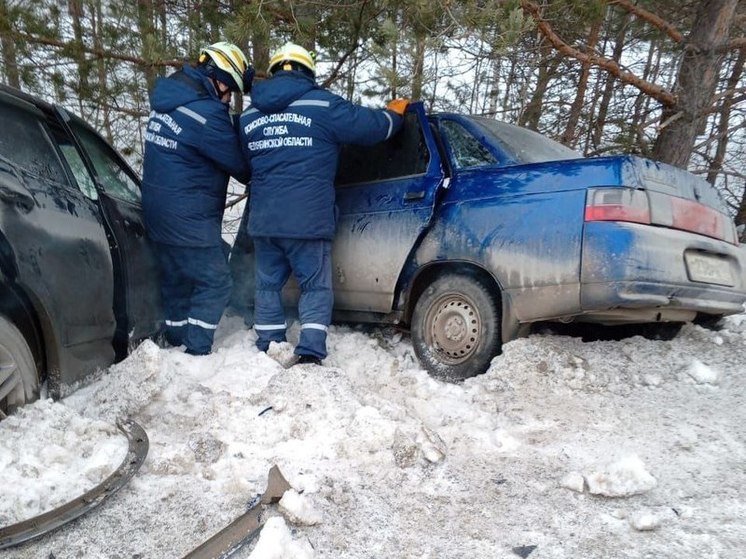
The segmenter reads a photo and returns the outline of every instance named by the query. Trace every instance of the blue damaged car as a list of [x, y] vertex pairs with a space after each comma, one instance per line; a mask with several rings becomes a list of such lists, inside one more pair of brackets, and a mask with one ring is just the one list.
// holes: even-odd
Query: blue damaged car
[[[684, 170], [634, 156], [586, 158], [534, 132], [488, 118], [450, 114], [426, 115], [421, 102], [410, 105], [403, 131], [386, 143], [367, 148], [344, 146], [337, 175], [338, 229], [333, 252], [335, 320], [400, 324], [410, 329], [413, 346], [423, 367], [441, 378], [458, 379], [484, 372], [503, 344], [526, 332], [531, 323], [550, 321], [599, 323], [605, 325], [638, 324], [669, 329], [696, 319], [713, 319], [743, 311], [746, 298], [746, 251], [739, 246], [735, 226], [717, 192], [705, 181]], [[234, 307], [244, 311], [251, 306], [253, 283], [251, 240], [241, 233], [233, 248]], [[285, 293], [289, 305], [297, 295], [297, 288], [291, 283]]]

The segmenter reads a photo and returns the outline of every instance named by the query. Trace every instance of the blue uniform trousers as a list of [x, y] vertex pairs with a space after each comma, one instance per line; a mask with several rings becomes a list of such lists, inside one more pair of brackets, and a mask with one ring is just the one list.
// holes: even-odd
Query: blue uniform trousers
[[211, 350], [215, 331], [231, 294], [232, 283], [225, 250], [223, 246], [207, 247], [192, 247], [155, 243], [160, 267], [162, 304], [164, 308], [166, 328], [165, 332], [166, 338], [172, 345], [185, 345], [188, 352], [196, 354], [208, 354]]
[[333, 302], [331, 256], [331, 241], [322, 239], [299, 239], [254, 237], [256, 263], [256, 285], [254, 327], [257, 334], [257, 347], [262, 351], [266, 351], [271, 341], [285, 341], [286, 325], [281, 292], [291, 273], [295, 275], [301, 292], [298, 308], [301, 327], [299, 342], [295, 349], [296, 355], [309, 355], [323, 359], [327, 356], [326, 344], [327, 330], [331, 320]]

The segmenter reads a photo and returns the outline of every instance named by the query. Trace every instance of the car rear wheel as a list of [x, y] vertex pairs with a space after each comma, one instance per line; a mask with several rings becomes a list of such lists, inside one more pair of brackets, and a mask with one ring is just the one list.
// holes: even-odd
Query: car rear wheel
[[459, 380], [486, 372], [491, 360], [501, 349], [500, 326], [500, 315], [498, 299], [484, 280], [476, 276], [463, 273], [448, 273], [440, 276], [427, 287], [417, 302], [413, 313], [411, 330], [414, 349], [420, 361], [431, 374], [446, 380]]
[[38, 374], [33, 356], [28, 344], [22, 334], [13, 323], [4, 316], [0, 314], [0, 418], [13, 412], [19, 407], [38, 398], [39, 394], [39, 385]]

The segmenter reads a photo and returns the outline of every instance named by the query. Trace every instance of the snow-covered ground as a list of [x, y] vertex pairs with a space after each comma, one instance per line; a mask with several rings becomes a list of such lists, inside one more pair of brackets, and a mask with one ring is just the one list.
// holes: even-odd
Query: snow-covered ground
[[586, 343], [574, 337], [542, 334], [508, 343], [486, 374], [455, 385], [431, 379], [418, 365], [408, 338], [393, 331], [366, 332], [342, 326], [330, 329], [330, 355], [322, 367], [303, 365], [285, 369], [279, 363], [293, 351], [288, 345], [273, 346], [274, 359], [254, 349], [254, 334], [236, 317], [224, 317], [218, 332], [215, 353], [206, 357], [194, 357], [146, 342], [95, 382], [59, 402], [41, 401], [0, 423], [0, 527], [17, 522], [70, 500], [105, 477], [125, 456], [126, 440], [113, 425], [118, 417], [131, 417], [142, 425], [151, 439], [148, 457], [134, 479], [98, 509], [51, 534], [0, 553], [1, 558], [179, 558], [240, 514], [265, 487], [268, 470], [276, 463], [293, 487], [270, 516], [259, 538], [239, 550], [234, 557], [255, 559], [370, 558], [728, 558], [744, 557], [746, 539], [746, 314], [728, 319], [719, 332], [689, 325], [671, 342], [632, 339]]

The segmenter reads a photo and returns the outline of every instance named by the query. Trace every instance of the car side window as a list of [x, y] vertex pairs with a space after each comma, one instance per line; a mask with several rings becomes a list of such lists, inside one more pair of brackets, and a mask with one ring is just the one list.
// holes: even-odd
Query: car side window
[[82, 144], [83, 148], [90, 158], [99, 181], [99, 185], [107, 194], [118, 199], [130, 202], [139, 203], [141, 199], [139, 186], [135, 180], [131, 177], [130, 172], [111, 147], [107, 144], [96, 134], [73, 119], [70, 124]]
[[67, 177], [64, 168], [39, 116], [13, 105], [0, 102], [0, 120], [3, 124], [3, 134], [0, 134], [0, 157], [12, 163], [23, 171], [40, 178], [62, 184], [67, 184]]
[[46, 118], [46, 123], [53, 139], [57, 144], [75, 179], [75, 182], [79, 190], [88, 198], [95, 201], [98, 197], [93, 178], [87, 168], [80, 154], [74, 145], [68, 133], [59, 120], [54, 115], [48, 114]]
[[409, 176], [420, 175], [426, 172], [430, 157], [418, 117], [416, 113], [407, 113], [401, 130], [387, 141], [371, 146], [361, 146], [345, 145], [341, 147], [338, 169], [335, 183], [339, 186], [386, 180]]
[[84, 162], [76, 148], [71, 143], [60, 143], [59, 146], [75, 178], [79, 188], [85, 196], [92, 200], [98, 200], [98, 195], [93, 178], [90, 174]]
[[460, 124], [454, 121], [448, 120], [441, 121], [441, 128], [447, 139], [451, 152], [454, 165], [457, 169], [463, 169], [485, 165], [495, 164], [497, 161], [493, 154]]

